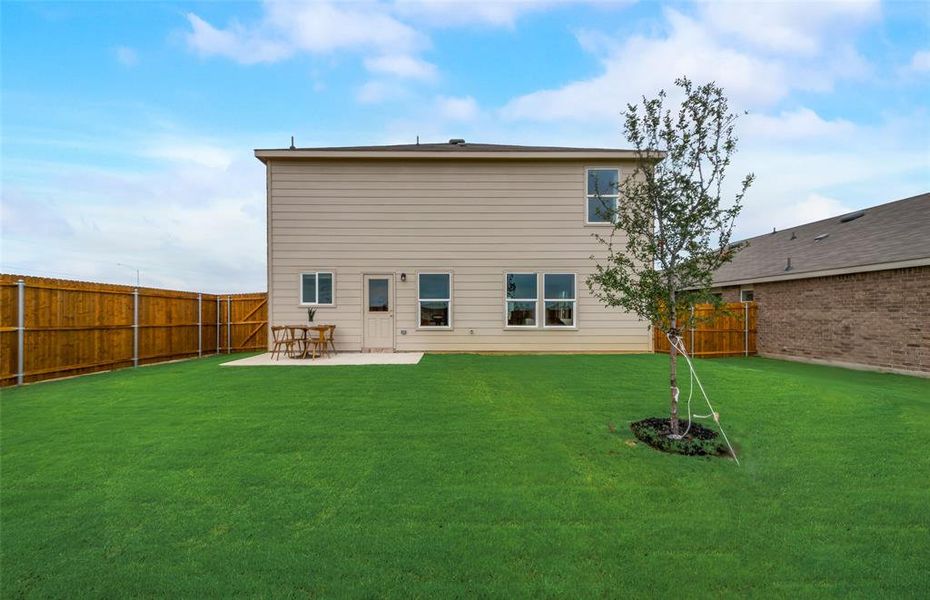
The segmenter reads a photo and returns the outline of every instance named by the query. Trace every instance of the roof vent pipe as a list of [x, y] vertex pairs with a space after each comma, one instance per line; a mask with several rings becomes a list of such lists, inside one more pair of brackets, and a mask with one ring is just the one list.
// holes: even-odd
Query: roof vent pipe
[[787, 262], [784, 271], [787, 271], [785, 272], [792, 270], [791, 258], [789, 257], [787, 257]]
[[294, 136], [291, 136], [291, 141], [289, 149], [291, 150], [295, 150], [296, 149]]

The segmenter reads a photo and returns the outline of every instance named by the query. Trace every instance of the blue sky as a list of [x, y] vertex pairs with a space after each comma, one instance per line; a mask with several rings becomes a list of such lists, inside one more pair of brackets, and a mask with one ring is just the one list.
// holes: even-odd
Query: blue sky
[[699, 82], [715, 80], [727, 89], [734, 109], [750, 111], [737, 125], [742, 147], [732, 169], [733, 180], [750, 170], [758, 176], [738, 223], [738, 235], [745, 237], [930, 190], [930, 2], [686, 3], [632, 2], [410, 2], [3, 3], [1, 109], [2, 271], [131, 283], [139, 266], [144, 284], [219, 292], [264, 290], [264, 174], [251, 149], [287, 146], [291, 134], [303, 146], [442, 141], [454, 136], [483, 142], [625, 146], [619, 115], [626, 103], [654, 93], [683, 73]]

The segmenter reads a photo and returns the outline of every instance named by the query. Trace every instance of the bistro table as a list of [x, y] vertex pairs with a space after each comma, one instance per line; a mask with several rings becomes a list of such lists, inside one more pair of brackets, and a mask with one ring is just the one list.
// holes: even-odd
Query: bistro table
[[310, 358], [316, 358], [316, 348], [317, 344], [313, 343], [315, 338], [311, 337], [311, 332], [317, 332], [318, 336], [316, 339], [320, 340], [321, 354], [326, 351], [325, 347], [326, 336], [329, 330], [334, 326], [327, 324], [321, 324], [317, 325], [287, 325], [291, 338], [297, 341], [302, 348], [299, 355], [291, 355], [291, 358], [297, 358], [306, 359], [310, 353]]

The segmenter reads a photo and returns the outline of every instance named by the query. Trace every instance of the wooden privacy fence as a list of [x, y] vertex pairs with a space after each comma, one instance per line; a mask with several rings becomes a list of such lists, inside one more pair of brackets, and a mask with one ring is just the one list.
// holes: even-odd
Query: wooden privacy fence
[[265, 349], [267, 344], [267, 299], [265, 293], [220, 295], [34, 277], [0, 274], [0, 382], [2, 386], [212, 354]]
[[[690, 355], [700, 357], [747, 356], [757, 354], [757, 305], [753, 302], [726, 303], [716, 314], [713, 305], [696, 305], [693, 309], [696, 320], [693, 328], [682, 329], [682, 338], [686, 349]], [[654, 327], [654, 352], [666, 353], [670, 352], [670, 345], [665, 333]], [[687, 319], [687, 315], [682, 316]]]

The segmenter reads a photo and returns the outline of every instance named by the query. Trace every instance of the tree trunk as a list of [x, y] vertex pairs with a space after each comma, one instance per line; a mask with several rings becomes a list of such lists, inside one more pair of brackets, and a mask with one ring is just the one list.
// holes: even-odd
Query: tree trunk
[[670, 423], [672, 435], [679, 436], [678, 400], [677, 393], [677, 345], [679, 333], [675, 311], [674, 300], [674, 291], [672, 295], [673, 302], [669, 333], [672, 341], [669, 354], [670, 358]]
[[[676, 395], [677, 385], [677, 349], [675, 345], [672, 345], [670, 352], [670, 414], [671, 434], [678, 436], [679, 432], [678, 400]], [[677, 335], [677, 330], [673, 329], [673, 335]]]

